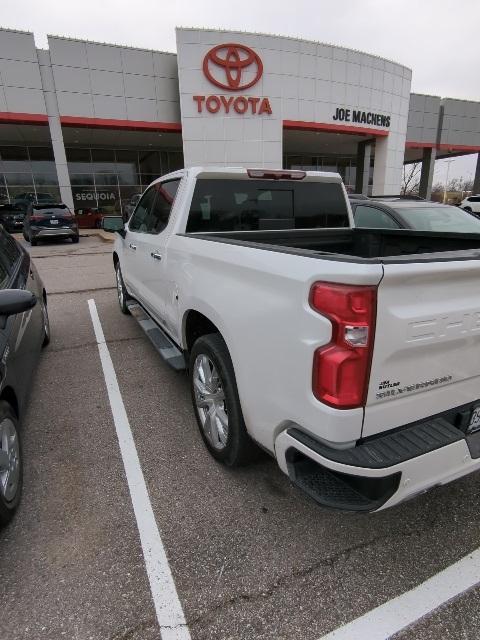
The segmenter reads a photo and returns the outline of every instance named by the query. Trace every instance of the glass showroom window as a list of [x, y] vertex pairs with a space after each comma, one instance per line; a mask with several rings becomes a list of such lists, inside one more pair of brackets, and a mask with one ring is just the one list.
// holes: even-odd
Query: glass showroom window
[[48, 147], [20, 146], [0, 146], [0, 202], [9, 202], [27, 206], [30, 201], [59, 201], [58, 181], [52, 149]]
[[125, 219], [129, 217], [138, 200], [138, 195], [142, 193], [148, 184], [160, 176], [183, 166], [183, 153], [174, 151], [163, 151], [148, 149], [101, 149], [67, 148], [66, 152], [75, 210], [97, 210], [103, 213], [114, 213], [122, 215]]
[[[338, 172], [341, 176], [347, 190], [351, 192], [355, 191], [356, 173], [356, 157], [346, 156], [311, 156], [292, 154], [285, 154], [284, 159], [284, 167], [287, 169], [295, 169], [321, 171], [334, 172]], [[371, 161], [369, 179], [369, 194], [373, 183], [373, 174], [374, 160], [372, 156]]]

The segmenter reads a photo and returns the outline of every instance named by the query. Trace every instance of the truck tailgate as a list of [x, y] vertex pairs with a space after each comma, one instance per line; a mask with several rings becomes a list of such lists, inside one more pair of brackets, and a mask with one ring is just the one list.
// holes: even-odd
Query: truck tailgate
[[364, 437], [409, 423], [476, 400], [480, 398], [480, 260], [449, 260], [404, 264], [384, 264], [384, 275], [378, 290], [376, 332], [369, 387], [362, 433]]

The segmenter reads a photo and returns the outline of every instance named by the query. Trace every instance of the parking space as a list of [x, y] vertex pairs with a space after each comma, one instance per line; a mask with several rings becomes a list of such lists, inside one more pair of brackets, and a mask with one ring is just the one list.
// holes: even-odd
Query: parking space
[[[94, 237], [83, 237], [77, 246], [67, 243], [40, 245], [31, 251], [47, 287], [53, 340], [43, 353], [32, 387], [30, 407], [23, 428], [25, 478], [23, 502], [13, 523], [0, 533], [0, 600], [5, 614], [0, 622], [1, 636], [9, 639], [147, 640], [160, 637], [136, 524], [87, 303], [94, 299], [118, 380], [154, 512], [193, 640], [221, 639], [289, 639], [314, 640], [411, 589], [479, 547], [480, 500], [477, 475], [438, 489], [391, 510], [369, 515], [352, 515], [323, 510], [295, 489], [266, 454], [250, 467], [231, 471], [213, 461], [202, 444], [190, 404], [187, 378], [165, 366], [133, 319], [118, 311], [111, 258], [111, 246]], [[476, 588], [395, 636], [404, 640], [436, 638], [477, 638], [479, 592]]]

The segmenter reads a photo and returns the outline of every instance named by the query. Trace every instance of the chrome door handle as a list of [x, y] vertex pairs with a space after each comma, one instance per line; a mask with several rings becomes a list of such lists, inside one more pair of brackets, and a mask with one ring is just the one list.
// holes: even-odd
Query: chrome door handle
[[161, 254], [159, 252], [155, 251], [156, 252], [151, 252], [151, 257], [156, 260], [161, 260], [162, 258]]
[[129, 246], [132, 250], [136, 250], [137, 249], [137, 245], [133, 244], [134, 243], [130, 243]]

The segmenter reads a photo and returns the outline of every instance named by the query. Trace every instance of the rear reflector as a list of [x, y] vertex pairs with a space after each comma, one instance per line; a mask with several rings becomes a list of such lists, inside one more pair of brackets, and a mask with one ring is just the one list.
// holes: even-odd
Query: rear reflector
[[247, 173], [250, 178], [267, 179], [273, 179], [278, 180], [283, 179], [296, 180], [300, 180], [304, 179], [306, 175], [306, 171], [290, 170], [275, 170], [253, 169], [247, 169]]
[[357, 408], [365, 404], [368, 387], [375, 328], [377, 288], [370, 286], [358, 286], [321, 282], [317, 282], [312, 287], [310, 293], [310, 304], [314, 310], [328, 318], [332, 324], [332, 338], [330, 343], [316, 350], [313, 365], [313, 392], [317, 399], [330, 406], [341, 409]]

